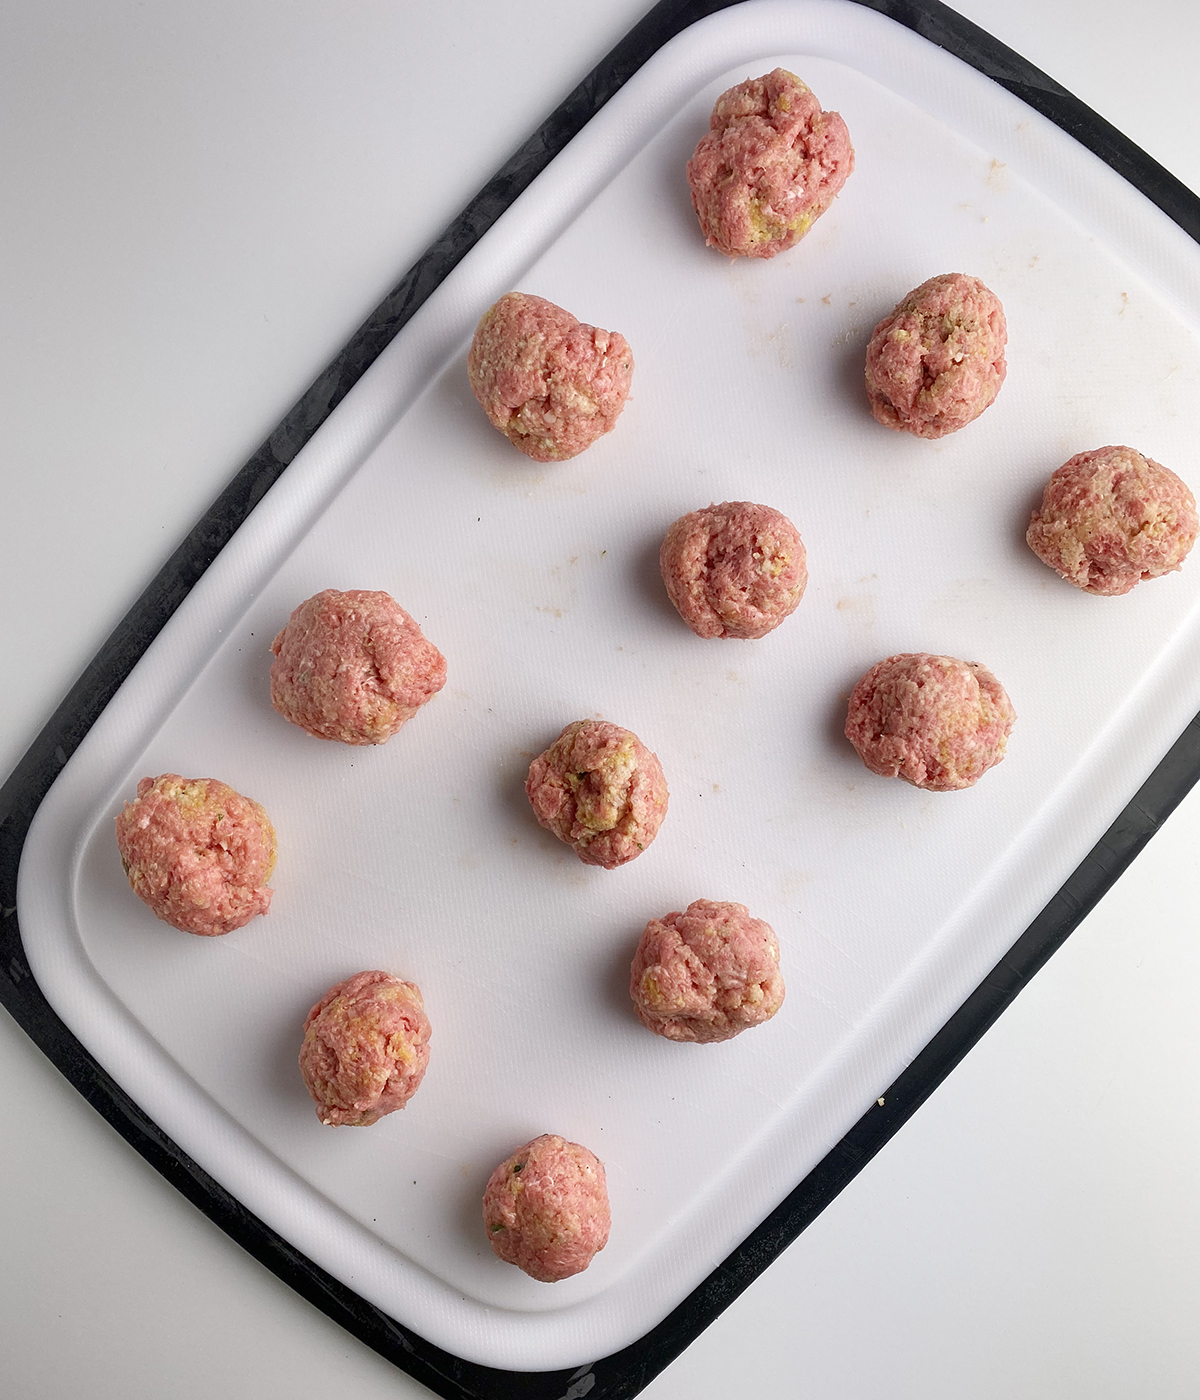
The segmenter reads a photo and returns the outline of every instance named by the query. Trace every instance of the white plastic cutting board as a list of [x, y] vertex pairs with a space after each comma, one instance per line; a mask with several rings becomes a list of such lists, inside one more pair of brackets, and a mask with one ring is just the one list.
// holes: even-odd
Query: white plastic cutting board
[[[341, 405], [201, 581], [77, 752], [40, 809], [21, 864], [20, 926], [38, 982], [69, 1027], [166, 1132], [257, 1215], [359, 1294], [447, 1350], [493, 1366], [536, 1370], [587, 1361], [635, 1340], [683, 1298], [826, 1153], [928, 1040], [1058, 888], [1200, 705], [1200, 565], [1116, 599], [1087, 598], [1056, 578], [1023, 545], [1023, 526], [1049, 472], [1079, 449], [1127, 441], [1200, 485], [1193, 414], [1200, 374], [1200, 250], [1110, 170], [1014, 98], [902, 28], [852, 4], [753, 2], [696, 25], [650, 61], [471, 253]], [[800, 247], [767, 263], [731, 262], [703, 246], [681, 172], [719, 91], [780, 64], [798, 73], [850, 126], [858, 170]], [[385, 748], [353, 749], [315, 741], [276, 717], [267, 697], [268, 642], [298, 602], [323, 587], [388, 589], [448, 657], [447, 689]], [[197, 940], [158, 924], [127, 890], [111, 821], [144, 773], [218, 776], [265, 804], [281, 840], [272, 913], [222, 940]], [[627, 336], [637, 361], [632, 398], [615, 432], [569, 464], [532, 465], [488, 425], [465, 384], [464, 353], [481, 311], [516, 286]], [[1006, 685], [1020, 715], [1005, 762], [968, 793], [931, 795], [869, 775], [840, 735], [846, 693], [867, 665], [902, 649], [943, 652], [985, 662]], [[1009, 379], [978, 423], [935, 444], [888, 432], [869, 418], [861, 386], [863, 346], [875, 321], [926, 276], [951, 269], [978, 275], [1002, 297], [1010, 325]], [[773, 1022], [722, 1047], [669, 1045], [639, 1026], [627, 999], [628, 962], [644, 921], [700, 897], [740, 900], [778, 931], [789, 997]], [[809, 549], [810, 587], [797, 615], [761, 643], [699, 641], [676, 618], [657, 579], [657, 543], [677, 514], [725, 498], [765, 501], [795, 520]], [[409, 1107], [367, 1131], [323, 1129], [294, 1068], [304, 1012], [334, 980], [377, 965], [419, 982], [435, 1029], [428, 1077]], [[521, 790], [527, 763], [570, 720], [596, 713], [633, 729], [661, 758], [673, 796], [662, 834], [645, 856], [615, 873], [588, 869], [535, 824]], [[583, 1276], [547, 1288], [492, 1258], [479, 1217], [481, 1188], [497, 1159], [545, 1130], [587, 1143], [606, 1161], [615, 1224], [610, 1244]]]

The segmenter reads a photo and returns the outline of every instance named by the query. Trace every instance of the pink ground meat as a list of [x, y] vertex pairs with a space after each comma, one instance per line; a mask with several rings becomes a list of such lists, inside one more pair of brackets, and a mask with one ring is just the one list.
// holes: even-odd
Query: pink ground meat
[[270, 671], [271, 700], [278, 713], [316, 737], [356, 745], [383, 744], [446, 684], [446, 662], [436, 647], [425, 638], [415, 620], [385, 592], [358, 590], [342, 592], [328, 588], [298, 606], [270, 646], [275, 659]]
[[136, 799], [116, 817], [116, 835], [122, 863], [134, 892], [164, 921], [183, 931], [209, 937], [229, 933], [269, 909], [273, 891], [266, 887], [276, 859], [276, 832], [261, 805], [216, 779], [186, 779], [174, 774], [139, 780]]
[[1006, 320], [999, 300], [979, 279], [956, 272], [933, 277], [911, 292], [875, 328], [867, 348], [865, 380], [871, 412], [882, 425], [929, 439], [939, 438], [970, 423], [993, 403], [1005, 378]]
[[582, 1272], [608, 1241], [611, 1217], [603, 1164], [585, 1147], [549, 1133], [532, 1140], [496, 1167], [488, 1181], [483, 1200], [483, 1215], [487, 1236], [495, 1254], [540, 1282], [556, 1282]]
[[582, 323], [568, 311], [540, 297], [512, 291], [499, 299], [481, 318], [468, 355], [467, 370], [472, 390], [493, 424], [520, 450], [538, 462], [554, 462], [574, 457], [615, 426], [629, 392], [634, 365], [630, 347], [622, 335]]
[[982, 665], [930, 654], [899, 654], [876, 663], [858, 682], [850, 697], [845, 733], [870, 771], [885, 777], [899, 777], [916, 786], [933, 792], [966, 789], [1003, 758], [1016, 713], [1006, 693], [993, 674]]
[[854, 169], [854, 153], [845, 123], [836, 112], [823, 112], [816, 96], [797, 76], [778, 68], [767, 75], [741, 83], [718, 97], [710, 119], [710, 130], [701, 138], [686, 169], [692, 202], [708, 245], [726, 254], [767, 258], [796, 244], [828, 208]]
[[728, 502], [684, 515], [670, 526], [660, 550], [660, 571], [671, 601], [691, 630], [701, 637], [760, 638], [781, 624], [798, 606], [807, 582], [806, 553], [797, 529], [784, 515], [770, 507], [747, 502]]
[[781, 1006], [786, 991], [779, 969], [779, 943], [770, 925], [751, 916], [745, 906], [737, 903], [697, 900], [683, 912], [673, 912], [647, 923], [631, 965], [630, 992], [638, 1015], [644, 1025], [657, 1034], [676, 1041], [709, 1043], [727, 1040], [744, 1030], [769, 1020]]
[[525, 789], [539, 823], [573, 848], [582, 862], [611, 870], [635, 858], [654, 840], [665, 816], [669, 799], [666, 781], [659, 761], [632, 732], [601, 720], [583, 720], [568, 725], [552, 745], [531, 763]]
[[1127, 446], [1109, 446], [1078, 454], [1053, 473], [1045, 489], [1041, 507], [1033, 511], [1026, 538], [1035, 554], [1068, 581], [1088, 593], [1111, 596], [1127, 593], [1140, 581], [1178, 570], [1197, 537], [1198, 523], [1194, 494], [1175, 473]]
[[403, 1108], [417, 1090], [427, 1069], [431, 1029], [418, 986], [382, 971], [365, 971], [333, 986], [308, 1013], [299, 1060], [302, 1077], [316, 1105], [317, 1117], [328, 1126], [370, 1126], [387, 1114]]

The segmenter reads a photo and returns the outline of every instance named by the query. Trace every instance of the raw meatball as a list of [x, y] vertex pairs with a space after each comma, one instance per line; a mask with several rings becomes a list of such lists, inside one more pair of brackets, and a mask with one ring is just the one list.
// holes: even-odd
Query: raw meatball
[[766, 76], [745, 81], [718, 97], [710, 119], [710, 131], [701, 138], [686, 169], [692, 201], [708, 245], [726, 254], [768, 258], [798, 242], [833, 201], [854, 168], [854, 153], [845, 123], [837, 112], [824, 112], [812, 91], [796, 76], [779, 67]]
[[797, 608], [807, 582], [806, 553], [798, 531], [784, 515], [769, 507], [748, 502], [729, 502], [685, 515], [671, 524], [660, 549], [660, 570], [670, 599], [691, 630], [701, 637], [760, 638], [775, 628]]
[[537, 1281], [553, 1283], [584, 1271], [608, 1241], [611, 1219], [604, 1166], [589, 1149], [551, 1133], [535, 1138], [494, 1169], [483, 1197], [483, 1217], [492, 1249], [500, 1259], [517, 1266]]
[[622, 335], [582, 323], [568, 311], [540, 297], [514, 292], [504, 295], [485, 313], [477, 327], [466, 363], [472, 391], [494, 425], [520, 450], [537, 461], [550, 462], [572, 458], [614, 427], [628, 394], [634, 365], [630, 347]]
[[385, 592], [360, 590], [342, 592], [328, 588], [298, 606], [270, 646], [275, 659], [270, 671], [271, 700], [278, 713], [316, 737], [357, 745], [383, 744], [446, 684], [446, 662], [437, 648], [424, 638], [417, 622]]
[[850, 698], [845, 733], [868, 768], [883, 777], [899, 777], [920, 788], [941, 792], [968, 788], [1004, 757], [1007, 740], [1016, 716], [1006, 691], [983, 665], [930, 654], [898, 654], [878, 662], [857, 683]]
[[308, 1013], [299, 1060], [302, 1077], [317, 1106], [317, 1116], [324, 1125], [370, 1126], [387, 1114], [403, 1108], [419, 1087], [428, 1064], [431, 1029], [418, 986], [382, 971], [365, 971], [335, 985]]
[[1053, 473], [1045, 489], [1041, 507], [1033, 512], [1025, 538], [1038, 557], [1079, 589], [1098, 595], [1120, 595], [1128, 592], [1140, 581], [1178, 570], [1197, 537], [1198, 523], [1195, 499], [1186, 484], [1171, 471], [1127, 446], [1109, 446], [1078, 454]]
[[953, 272], [933, 277], [911, 292], [875, 327], [867, 349], [865, 379], [872, 414], [883, 425], [929, 439], [939, 438], [972, 422], [994, 401], [1005, 378], [1006, 321], [999, 299], [977, 278]]
[[539, 823], [573, 848], [583, 863], [613, 869], [635, 858], [654, 840], [668, 808], [668, 790], [660, 762], [632, 732], [602, 720], [583, 720], [568, 725], [550, 747], [531, 763], [525, 789]]
[[685, 912], [673, 912], [647, 923], [631, 965], [630, 992], [641, 1023], [657, 1034], [676, 1041], [721, 1042], [772, 1018], [784, 1000], [785, 988], [779, 969], [779, 944], [771, 927], [737, 903], [700, 900], [692, 902]]
[[274, 892], [266, 886], [276, 863], [276, 839], [273, 827], [261, 805], [216, 779], [186, 779], [174, 774], [139, 780], [136, 799], [116, 817], [116, 836], [124, 870], [135, 893], [152, 909], [156, 916], [183, 931], [208, 937], [228, 933], [268, 910]]

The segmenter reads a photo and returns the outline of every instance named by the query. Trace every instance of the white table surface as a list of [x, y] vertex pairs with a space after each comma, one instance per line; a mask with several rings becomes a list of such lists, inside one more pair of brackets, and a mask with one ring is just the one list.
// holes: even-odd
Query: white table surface
[[[0, 775], [12, 769], [93, 653], [205, 507], [386, 290], [511, 151], [647, 9], [647, 0], [211, 0], [200, 6], [176, 0], [0, 0]], [[929, 1102], [790, 1250], [643, 1393], [654, 1400], [762, 1394], [821, 1400], [1195, 1397], [1200, 1385], [1200, 792], [1187, 800], [1130, 871]], [[429, 1393], [294, 1295], [175, 1192], [92, 1111], [2, 1010], [0, 1014], [0, 1394], [32, 1400], [186, 1397], [417, 1397]], [[957, 9], [1046, 71], [1200, 191], [1200, 6], [1191, 0], [960, 0]]]

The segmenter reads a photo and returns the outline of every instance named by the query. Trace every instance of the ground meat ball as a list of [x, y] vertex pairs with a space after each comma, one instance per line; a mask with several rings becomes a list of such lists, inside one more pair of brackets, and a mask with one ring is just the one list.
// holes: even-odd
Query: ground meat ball
[[554, 462], [574, 457], [615, 426], [629, 391], [633, 369], [631, 349], [622, 335], [582, 323], [568, 311], [540, 297], [514, 292], [504, 295], [485, 313], [477, 327], [467, 361], [468, 376], [473, 392], [494, 425], [520, 450], [538, 462]]
[[724, 1041], [771, 1018], [784, 1001], [785, 987], [779, 968], [779, 945], [772, 928], [738, 903], [697, 900], [683, 912], [673, 912], [647, 923], [631, 965], [630, 992], [640, 1020], [652, 1031], [671, 1040], [704, 1043]]
[[446, 684], [446, 663], [438, 649], [425, 639], [417, 622], [385, 592], [354, 590], [344, 592], [328, 589], [300, 604], [270, 646], [275, 658], [270, 674], [272, 704], [282, 716], [316, 737], [358, 745], [383, 744]]
[[370, 1126], [387, 1114], [403, 1108], [419, 1087], [428, 1064], [431, 1028], [418, 987], [383, 971], [364, 971], [332, 987], [307, 1015], [299, 1061], [302, 1077], [317, 1106], [317, 1117], [326, 1125]]
[[1005, 690], [986, 667], [948, 657], [926, 654], [899, 654], [880, 661], [861, 678], [850, 696], [845, 733], [870, 771], [885, 777], [899, 777], [918, 787], [936, 792], [968, 788], [1004, 757], [1007, 740], [1016, 716]]
[[1026, 538], [1035, 554], [1068, 581], [1086, 592], [1101, 595], [1126, 594], [1140, 581], [1178, 570], [1196, 539], [1198, 527], [1196, 504], [1189, 487], [1171, 471], [1127, 446], [1110, 446], [1078, 454], [1051, 475], [1040, 508], [1033, 511]]
[[604, 1166], [589, 1149], [549, 1133], [534, 1139], [496, 1167], [488, 1181], [483, 1200], [483, 1217], [489, 1242], [496, 1255], [540, 1282], [556, 1282], [584, 1271], [607, 1242], [611, 1221]]
[[135, 893], [152, 909], [156, 916], [183, 931], [205, 936], [227, 934], [268, 911], [273, 891], [266, 887], [276, 861], [276, 839], [273, 827], [261, 805], [216, 779], [186, 779], [171, 773], [155, 778], [144, 777], [138, 784], [135, 802], [127, 803], [116, 819], [117, 842], [123, 866]]
[[953, 272], [931, 278], [912, 292], [875, 327], [867, 349], [865, 379], [872, 415], [885, 426], [933, 440], [969, 424], [993, 403], [1005, 378], [1006, 321], [999, 299], [977, 278]]
[[569, 845], [584, 863], [613, 869], [635, 858], [654, 840], [667, 810], [669, 790], [659, 761], [632, 732], [602, 720], [584, 720], [568, 725], [550, 747], [531, 763], [525, 789], [539, 823]]
[[812, 92], [797, 76], [778, 68], [766, 76], [745, 81], [718, 97], [710, 119], [710, 130], [701, 138], [686, 169], [692, 201], [708, 245], [726, 254], [768, 258], [798, 242], [833, 201], [854, 168], [854, 153], [845, 123], [836, 112], [825, 112]]
[[691, 630], [701, 637], [760, 638], [774, 629], [797, 608], [807, 583], [806, 553], [799, 533], [787, 517], [769, 507], [748, 502], [729, 502], [685, 515], [671, 524], [660, 549], [660, 570], [670, 599]]

